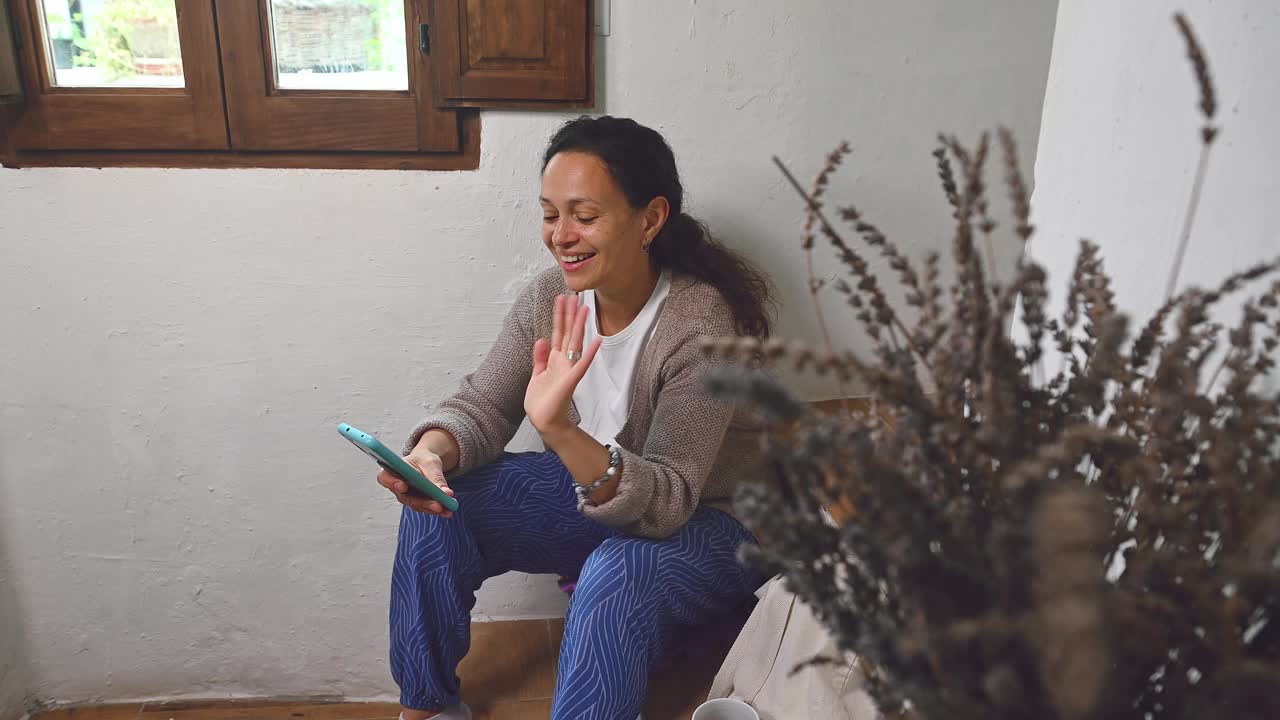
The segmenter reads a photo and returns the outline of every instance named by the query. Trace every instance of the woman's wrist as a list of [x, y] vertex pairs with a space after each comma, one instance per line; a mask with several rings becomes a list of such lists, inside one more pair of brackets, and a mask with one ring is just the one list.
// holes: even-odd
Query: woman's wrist
[[460, 449], [456, 439], [448, 431], [438, 428], [433, 428], [426, 431], [415, 445], [414, 452], [430, 452], [440, 459], [443, 472], [448, 472], [456, 468], [460, 461]]
[[[610, 469], [612, 456], [609, 450], [577, 425], [566, 425], [555, 428], [549, 428], [541, 434], [546, 447], [557, 454], [579, 487], [591, 487]], [[618, 485], [617, 480], [623, 469], [619, 467], [614, 473], [611, 480], [596, 486], [590, 493], [590, 504], [601, 505], [609, 501], [617, 493]]]
[[544, 426], [537, 429], [544, 445], [552, 451], [558, 451], [574, 441], [576, 435], [583, 432], [580, 427], [567, 422]]

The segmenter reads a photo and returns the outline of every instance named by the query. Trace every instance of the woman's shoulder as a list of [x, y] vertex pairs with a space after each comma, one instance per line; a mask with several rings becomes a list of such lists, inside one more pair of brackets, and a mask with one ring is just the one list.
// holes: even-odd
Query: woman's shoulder
[[559, 269], [554, 267], [539, 271], [520, 288], [510, 308], [507, 322], [523, 329], [524, 333], [534, 336], [549, 336], [551, 323], [551, 309], [556, 296], [568, 292]]
[[686, 332], [693, 335], [710, 334], [733, 334], [735, 326], [733, 308], [713, 284], [690, 274], [678, 273], [673, 274], [667, 304], [673, 315], [681, 319]]
[[513, 304], [513, 308], [518, 314], [531, 318], [538, 317], [542, 315], [550, 316], [550, 308], [556, 296], [569, 292], [558, 267], [552, 267], [545, 270], [540, 271], [529, 280], [519, 292]]
[[699, 277], [686, 273], [673, 273], [671, 277], [671, 287], [668, 301], [692, 307], [704, 307], [710, 312], [717, 313], [731, 309], [720, 292], [713, 284]]
[[564, 282], [562, 273], [558, 267], [552, 266], [537, 273], [525, 286], [518, 299], [522, 301], [536, 302], [540, 303], [552, 301], [558, 295], [567, 293], [568, 289]]

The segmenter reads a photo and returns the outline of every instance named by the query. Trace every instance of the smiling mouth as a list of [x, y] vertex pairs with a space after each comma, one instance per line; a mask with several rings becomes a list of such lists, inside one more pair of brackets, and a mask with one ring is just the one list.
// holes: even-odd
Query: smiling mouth
[[559, 259], [563, 268], [570, 271], [579, 269], [595, 256], [593, 252], [592, 254], [563, 255]]

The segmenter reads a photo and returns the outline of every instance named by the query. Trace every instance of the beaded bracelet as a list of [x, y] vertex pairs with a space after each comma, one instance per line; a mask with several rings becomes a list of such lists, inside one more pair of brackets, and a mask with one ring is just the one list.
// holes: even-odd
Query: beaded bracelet
[[619, 449], [610, 445], [604, 446], [609, 452], [609, 466], [605, 473], [589, 486], [575, 485], [575, 489], [578, 499], [578, 507], [579, 511], [588, 506], [593, 507], [597, 504], [590, 499], [590, 494], [618, 475], [621, 458], [621, 453]]

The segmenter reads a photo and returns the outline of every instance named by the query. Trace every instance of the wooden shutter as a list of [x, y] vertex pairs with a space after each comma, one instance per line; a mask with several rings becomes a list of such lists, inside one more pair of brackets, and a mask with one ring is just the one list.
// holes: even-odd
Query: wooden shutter
[[227, 149], [227, 136], [218, 61], [217, 39], [213, 19], [213, 0], [175, 0], [185, 88], [131, 88], [59, 87], [54, 84], [44, 36], [40, 0], [11, 0], [20, 46], [26, 100], [10, 131], [9, 140], [19, 150], [116, 150]]
[[0, 0], [0, 105], [21, 102], [22, 92], [21, 80], [18, 69], [17, 46], [9, 8], [9, 0]]
[[[432, 100], [430, 58], [412, 42], [408, 43], [409, 91], [282, 90], [275, 87], [268, 0], [216, 0], [232, 147], [237, 150], [266, 151], [405, 152], [457, 152], [462, 150], [462, 127], [458, 111], [437, 108]], [[405, 17], [410, 39], [418, 37], [417, 28], [426, 18], [425, 0], [407, 0]]]
[[591, 107], [593, 103], [593, 66], [591, 0], [431, 0], [431, 38], [437, 103], [449, 107], [484, 107], [553, 108]]

